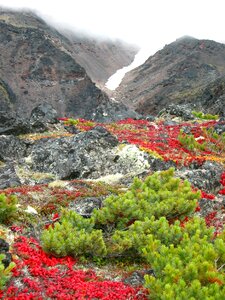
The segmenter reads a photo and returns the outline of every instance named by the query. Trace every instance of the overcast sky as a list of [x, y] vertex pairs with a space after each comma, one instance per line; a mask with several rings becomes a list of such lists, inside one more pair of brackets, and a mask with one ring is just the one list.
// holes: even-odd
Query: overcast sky
[[147, 47], [154, 50], [184, 35], [190, 35], [199, 38], [213, 39], [217, 41], [225, 41], [224, 35], [225, 21], [224, 13], [225, 9], [225, 0], [62, 0], [0, 0], [0, 5], [12, 7], [20, 9], [24, 7], [34, 9], [42, 16], [52, 22], [62, 26], [86, 31], [92, 34], [103, 36], [108, 36], [114, 38], [120, 38], [129, 42], [136, 43], [142, 47]]
[[219, 42], [225, 42], [225, 0], [62, 0], [0, 0], [0, 6], [3, 6], [22, 9], [25, 8], [34, 9], [38, 15], [54, 25], [85, 32], [96, 36], [103, 37], [118, 38], [138, 45], [142, 48], [143, 54], [139, 54], [136, 65], [144, 62], [147, 57], [154, 53], [165, 45], [184, 35], [188, 35], [202, 39], [212, 39]]

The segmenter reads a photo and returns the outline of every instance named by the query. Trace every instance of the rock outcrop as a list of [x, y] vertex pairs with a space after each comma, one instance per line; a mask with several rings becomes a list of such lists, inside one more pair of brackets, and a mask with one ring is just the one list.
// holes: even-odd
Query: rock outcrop
[[119, 143], [116, 137], [110, 133], [104, 128], [100, 126], [96, 126], [95, 128], [87, 132], [82, 132], [70, 137], [64, 137], [56, 139], [43, 139], [30, 146], [27, 152], [27, 156], [24, 160], [25, 164], [34, 172], [51, 173], [55, 175], [60, 179], [66, 179], [89, 178], [96, 179], [108, 175], [118, 176], [120, 180], [124, 175], [129, 176], [133, 176], [148, 170], [149, 166], [148, 161], [148, 155], [143, 153], [135, 146], [131, 146], [117, 147]]

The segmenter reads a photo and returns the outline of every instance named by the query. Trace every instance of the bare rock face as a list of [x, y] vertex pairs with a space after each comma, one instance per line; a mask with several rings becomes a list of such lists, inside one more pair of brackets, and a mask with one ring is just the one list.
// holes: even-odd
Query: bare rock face
[[225, 45], [209, 40], [200, 40], [189, 37], [184, 37], [166, 46], [154, 55], [148, 58], [144, 64], [131, 71], [126, 74], [124, 79], [116, 91], [116, 97], [140, 113], [145, 114], [156, 114], [171, 103], [176, 104], [190, 104], [194, 109], [224, 115], [225, 79]]
[[[30, 13], [20, 12], [12, 12], [0, 10], [0, 110], [8, 110], [15, 111], [21, 116], [28, 117], [34, 107], [44, 102], [46, 102], [53, 106], [61, 116], [72, 116], [78, 118], [92, 119], [100, 121], [109, 121], [113, 119], [118, 119], [118, 104], [113, 102], [93, 83], [83, 67], [76, 61], [72, 43], [65, 37], [54, 29], [49, 26], [42, 20]], [[126, 107], [122, 105], [121, 107], [122, 117], [129, 117]]]

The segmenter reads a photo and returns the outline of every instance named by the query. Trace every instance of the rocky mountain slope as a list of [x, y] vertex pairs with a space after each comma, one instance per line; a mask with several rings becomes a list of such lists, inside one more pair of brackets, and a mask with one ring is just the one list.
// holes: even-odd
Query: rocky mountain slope
[[[76, 58], [80, 52], [76, 55], [77, 49], [70, 40], [49, 26], [42, 20], [31, 13], [23, 12], [13, 12], [0, 10], [0, 95], [1, 99], [0, 104], [0, 110], [6, 110], [16, 111], [21, 116], [29, 116], [32, 109], [40, 103], [47, 102], [53, 106], [62, 115], [82, 117], [88, 119], [108, 120], [128, 116], [126, 107], [117, 104], [113, 102], [95, 85], [87, 74], [85, 70], [78, 62]], [[83, 59], [90, 59], [83, 56]]]
[[64, 30], [60, 31], [71, 41], [73, 49], [73, 54], [76, 60], [86, 71], [88, 75], [98, 86], [103, 88], [109, 77], [115, 73], [119, 69], [125, 66], [130, 65], [133, 60], [139, 49], [138, 46], [132, 45], [119, 40], [114, 40], [106, 39], [102, 38], [98, 39], [88, 36], [82, 36], [78, 33], [71, 32]]
[[204, 110], [225, 115], [224, 107], [225, 95], [225, 45], [209, 40], [200, 40], [189, 37], [183, 37], [166, 46], [148, 59], [144, 64], [126, 74], [125, 77], [116, 91], [116, 97], [140, 113], [147, 114], [156, 114], [166, 106], [172, 103], [189, 103], [193, 109]]

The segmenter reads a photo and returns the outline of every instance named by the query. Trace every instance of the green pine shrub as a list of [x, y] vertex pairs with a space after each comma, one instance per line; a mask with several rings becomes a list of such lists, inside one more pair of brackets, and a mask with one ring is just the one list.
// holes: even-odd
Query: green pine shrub
[[201, 112], [193, 111], [192, 110], [192, 114], [197, 118], [204, 120], [215, 120], [219, 118], [219, 116], [217, 115], [208, 114], [204, 114], [204, 113], [200, 111]]
[[15, 267], [15, 263], [12, 262], [8, 265], [10, 266], [5, 267], [3, 263], [3, 261], [5, 258], [5, 254], [0, 253], [0, 290], [3, 290], [5, 287], [6, 282], [10, 279], [12, 269]]
[[159, 218], [163, 216], [171, 220], [175, 218], [181, 219], [185, 216], [192, 214], [195, 209], [197, 200], [200, 196], [200, 192], [193, 192], [190, 183], [187, 181], [182, 182], [179, 178], [174, 178], [174, 169], [173, 168], [161, 172], [157, 172], [146, 178], [144, 182], [137, 178], [135, 178], [133, 184], [129, 190], [129, 191], [122, 195], [108, 197], [104, 202], [104, 206], [99, 210], [95, 210], [92, 217], [94, 220], [96, 226], [104, 226], [113, 227], [116, 229], [123, 230], [133, 223], [137, 220], [143, 220], [152, 216]]
[[106, 248], [101, 230], [95, 230], [93, 227], [93, 223], [91, 219], [86, 219], [79, 215], [75, 212], [71, 211], [63, 211], [60, 223], [58, 222], [52, 227], [44, 231], [42, 235], [42, 242], [44, 251], [50, 254], [53, 254], [60, 257], [68, 255], [75, 256], [106, 256]]
[[9, 222], [15, 217], [17, 208], [16, 206], [17, 202], [17, 197], [14, 195], [12, 195], [8, 196], [4, 194], [0, 194], [0, 223], [7, 223]]
[[[181, 229], [181, 235], [179, 239], [175, 233], [174, 240], [167, 240], [155, 234], [152, 234], [147, 247], [143, 248], [143, 255], [154, 270], [155, 276], [145, 275], [145, 286], [150, 290], [150, 299], [163, 300], [178, 299], [176, 300], [191, 299], [195, 300], [202, 299], [224, 299], [225, 291], [225, 239], [221, 236], [214, 239], [212, 229], [207, 228], [203, 219], [197, 217], [187, 222], [185, 227]], [[170, 230], [177, 231], [180, 233], [180, 228], [179, 220], [170, 226]], [[166, 231], [165, 235], [169, 234]]]
[[[131, 249], [127, 246], [131, 243], [130, 235], [126, 236], [126, 241], [121, 241], [121, 245], [117, 246], [115, 241], [120, 235], [127, 232], [131, 232], [132, 224], [138, 225], [135, 222], [147, 220], [146, 222], [157, 219], [164, 216], [171, 221], [175, 219], [183, 219], [184, 216], [190, 215], [194, 212], [197, 200], [201, 194], [197, 192], [193, 192], [189, 183], [173, 177], [174, 173], [173, 168], [166, 171], [157, 172], [150, 176], [143, 182], [136, 178], [129, 191], [124, 194], [111, 196], [106, 199], [102, 208], [94, 211], [90, 219], [86, 219], [72, 211], [63, 211], [60, 221], [56, 223], [54, 227], [44, 231], [42, 235], [42, 239], [43, 249], [47, 252], [59, 256], [72, 255], [77, 256], [82, 255], [93, 256], [120, 255]], [[122, 246], [123, 243], [129, 243], [126, 247]], [[98, 243], [98, 247], [96, 249], [96, 243]]]
[[196, 141], [194, 136], [191, 134], [186, 134], [181, 130], [178, 136], [178, 140], [184, 148], [189, 149], [187, 150], [194, 151], [198, 150], [202, 151], [206, 150], [206, 142], [200, 143]]

